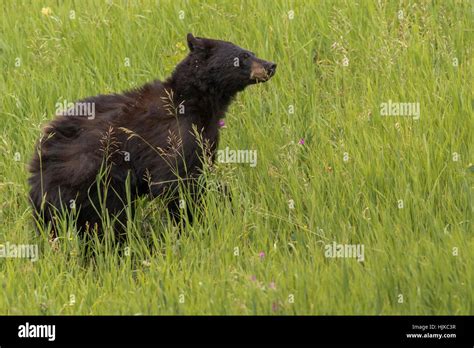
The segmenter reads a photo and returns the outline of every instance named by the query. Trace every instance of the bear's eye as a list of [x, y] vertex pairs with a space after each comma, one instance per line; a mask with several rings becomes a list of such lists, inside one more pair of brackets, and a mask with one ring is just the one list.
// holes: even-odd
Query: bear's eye
[[250, 56], [251, 55], [247, 53], [243, 53], [242, 58], [243, 59], [248, 59]]

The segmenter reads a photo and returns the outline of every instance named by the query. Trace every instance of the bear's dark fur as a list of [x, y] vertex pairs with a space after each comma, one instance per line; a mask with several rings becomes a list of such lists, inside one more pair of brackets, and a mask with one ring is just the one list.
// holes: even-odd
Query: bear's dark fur
[[[117, 218], [124, 227], [127, 218], [124, 208], [126, 201], [126, 181], [129, 176], [132, 200], [141, 195], [160, 196], [167, 192], [175, 192], [178, 177], [191, 181], [200, 175], [204, 155], [202, 143], [207, 144], [212, 162], [219, 140], [218, 122], [224, 115], [234, 96], [248, 85], [266, 81], [275, 73], [276, 64], [259, 59], [252, 53], [229, 42], [195, 37], [188, 33], [187, 40], [190, 51], [187, 57], [177, 65], [171, 77], [164, 82], [156, 81], [122, 94], [100, 95], [88, 98], [76, 103], [94, 105], [95, 113], [92, 118], [69, 111], [61, 114], [44, 128], [44, 134], [37, 144], [36, 150], [30, 165], [30, 199], [37, 216], [42, 218], [45, 223], [51, 223], [55, 235], [55, 211], [71, 210], [74, 204], [77, 214], [77, 227], [82, 231], [101, 231], [100, 201], [105, 202], [108, 213]], [[107, 186], [107, 198], [103, 198], [98, 178], [101, 167]], [[177, 205], [175, 200], [169, 207], [172, 211]]]

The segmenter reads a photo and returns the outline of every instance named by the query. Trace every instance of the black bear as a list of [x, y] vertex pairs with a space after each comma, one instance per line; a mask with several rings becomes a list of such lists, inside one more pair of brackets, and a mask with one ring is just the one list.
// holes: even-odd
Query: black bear
[[[219, 139], [219, 121], [224, 115], [234, 96], [249, 85], [266, 81], [275, 74], [277, 64], [257, 58], [255, 54], [229, 42], [198, 37], [188, 34], [187, 41], [190, 52], [185, 59], [178, 64], [171, 76], [164, 82], [156, 81], [122, 94], [100, 95], [83, 99], [61, 113], [45, 127], [30, 165], [30, 199], [37, 217], [41, 217], [45, 224], [51, 223], [53, 236], [58, 232], [55, 224], [57, 212], [75, 210], [78, 230], [100, 233], [104, 207], [122, 226], [126, 225], [127, 215], [124, 208], [127, 198], [134, 199], [142, 195], [161, 196], [166, 193], [175, 192], [180, 179], [192, 181], [199, 177], [202, 170], [204, 158], [214, 159]], [[168, 206], [172, 213], [177, 207], [177, 196]], [[123, 233], [122, 229], [114, 227], [117, 233]], [[130, 189], [129, 198], [126, 189], [127, 185]], [[101, 192], [105, 186], [107, 192]]]

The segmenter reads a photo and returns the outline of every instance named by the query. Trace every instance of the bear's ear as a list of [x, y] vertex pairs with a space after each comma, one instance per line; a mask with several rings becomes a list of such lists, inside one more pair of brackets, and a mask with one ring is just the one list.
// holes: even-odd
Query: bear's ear
[[187, 35], [187, 40], [188, 46], [191, 52], [195, 50], [197, 48], [203, 46], [202, 40], [193, 36], [193, 34], [189, 33]]

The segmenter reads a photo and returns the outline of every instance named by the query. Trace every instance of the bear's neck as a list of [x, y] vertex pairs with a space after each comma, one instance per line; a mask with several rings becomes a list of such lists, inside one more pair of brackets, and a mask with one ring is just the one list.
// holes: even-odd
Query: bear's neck
[[180, 73], [180, 71], [175, 71], [171, 77], [165, 83], [165, 88], [172, 90], [176, 105], [184, 105], [184, 110], [186, 115], [191, 114], [197, 115], [202, 118], [216, 119], [223, 118], [230, 104], [238, 91], [226, 91], [212, 84], [206, 84], [187, 74]]

